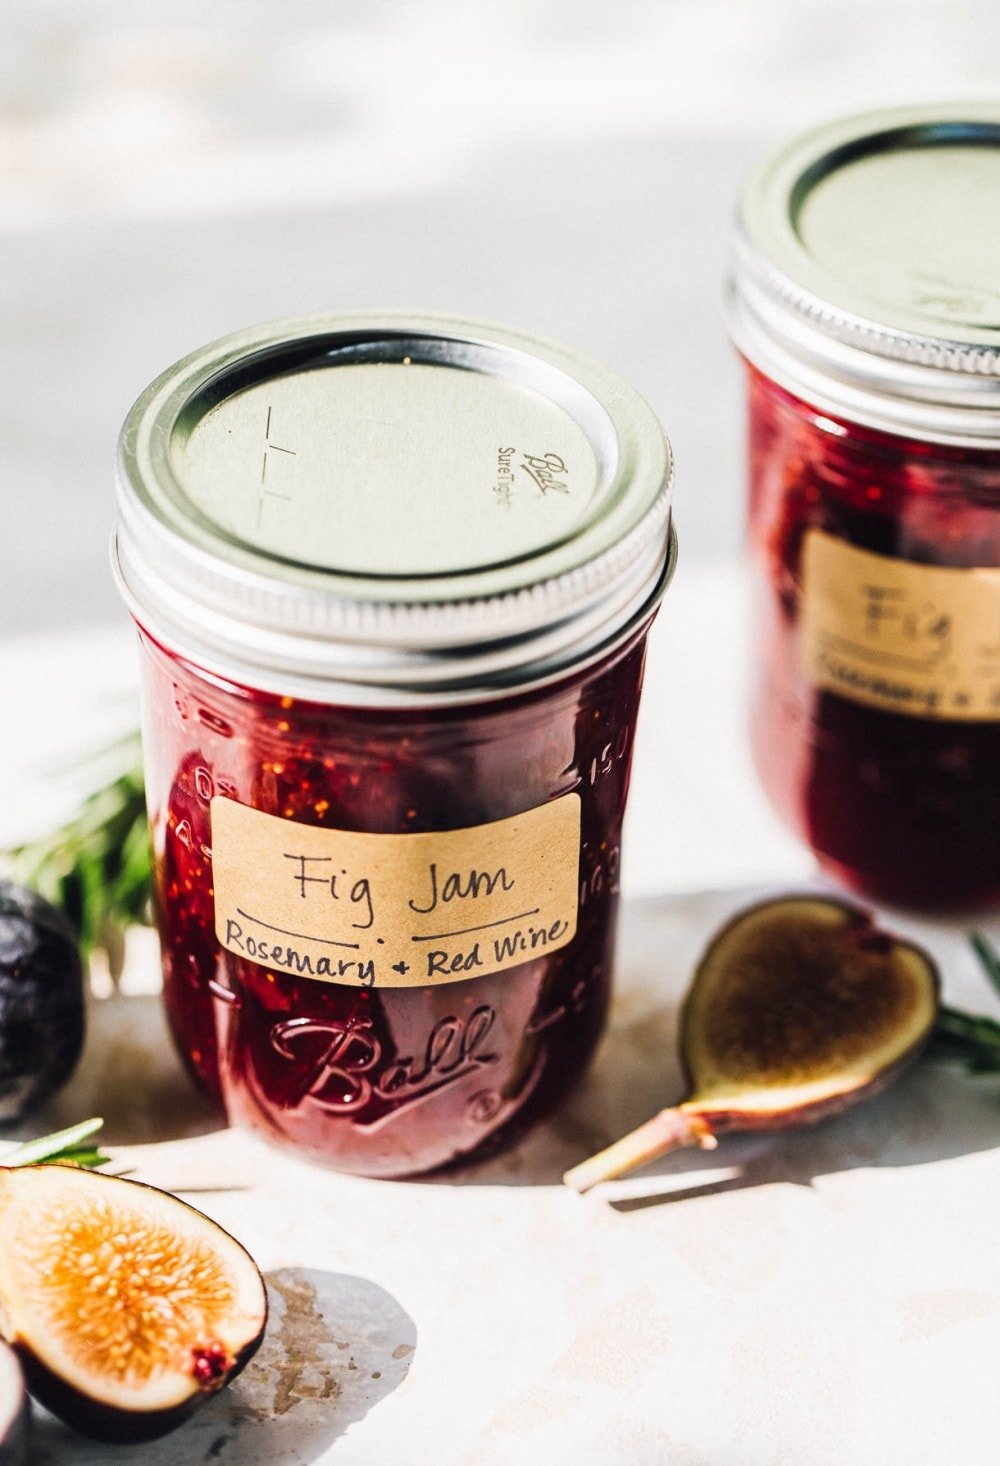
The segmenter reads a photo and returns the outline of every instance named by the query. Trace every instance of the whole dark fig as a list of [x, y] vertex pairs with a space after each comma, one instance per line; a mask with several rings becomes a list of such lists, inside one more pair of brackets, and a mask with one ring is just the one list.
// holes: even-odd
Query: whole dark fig
[[20, 1366], [14, 1353], [5, 1344], [0, 1344], [0, 1466], [25, 1466], [28, 1461], [29, 1408]]
[[9, 880], [0, 880], [0, 1126], [18, 1121], [35, 1109], [69, 1077], [80, 1055], [84, 1034], [84, 989], [82, 963], [74, 933], [65, 916], [36, 893]]

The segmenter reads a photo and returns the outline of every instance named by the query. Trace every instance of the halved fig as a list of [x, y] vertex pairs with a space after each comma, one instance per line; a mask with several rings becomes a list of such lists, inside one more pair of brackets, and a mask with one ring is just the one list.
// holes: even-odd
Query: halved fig
[[143, 1184], [62, 1165], [0, 1169], [0, 1331], [20, 1357], [30, 1393], [68, 1424], [101, 1440], [141, 1441], [167, 1432], [240, 1372], [262, 1342], [267, 1310], [265, 1289], [256, 1265], [241, 1245], [207, 1217], [173, 1197]]
[[20, 1365], [12, 1351], [0, 1344], [0, 1466], [24, 1466], [28, 1459], [29, 1407]]
[[714, 937], [697, 968], [681, 1014], [680, 1047], [689, 1085], [687, 1098], [564, 1175], [566, 1183], [580, 1192], [682, 1145], [714, 1149], [717, 1136], [727, 1131], [778, 1130], [818, 1121], [880, 1091], [917, 1054], [930, 1037], [938, 1014], [939, 980], [935, 963], [925, 951], [877, 929], [869, 912], [837, 899], [790, 895], [760, 904], [738, 915]]

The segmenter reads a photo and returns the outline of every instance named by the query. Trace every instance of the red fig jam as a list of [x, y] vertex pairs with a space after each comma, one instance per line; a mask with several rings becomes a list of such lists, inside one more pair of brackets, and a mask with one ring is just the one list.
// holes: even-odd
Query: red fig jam
[[[669, 460], [662, 436], [641, 400], [593, 364], [510, 333], [429, 318], [395, 323], [331, 319], [223, 343], [181, 364], [140, 398], [126, 429], [118, 554], [120, 580], [140, 627], [144, 686], [144, 747], [167, 1015], [179, 1052], [198, 1085], [232, 1120], [342, 1169], [377, 1176], [407, 1176], [490, 1154], [521, 1136], [560, 1100], [586, 1067], [608, 1012], [617, 907], [620, 842], [648, 628], [670, 569], [667, 555]], [[174, 435], [169, 462], [155, 454]]]
[[[928, 908], [995, 904], [1000, 898], [1000, 617], [983, 636], [997, 645], [986, 649], [985, 694], [997, 717], [973, 720], [949, 717], [946, 703], [934, 717], [915, 715], [905, 699], [913, 686], [891, 660], [882, 696], [900, 698], [899, 712], [815, 684], [802, 668], [803, 548], [810, 528], [879, 555], [921, 566], [1000, 567], [1000, 454], [922, 443], [876, 432], [817, 412], [750, 370], [751, 534], [755, 569], [757, 658], [752, 710], [752, 739], [757, 766], [772, 802], [835, 874], [852, 887], [898, 904]], [[875, 654], [884, 617], [913, 617], [905, 638], [921, 655], [937, 659], [936, 647], [948, 641], [947, 609], [938, 604], [915, 604], [894, 596], [876, 601], [868, 614], [873, 651], [863, 664], [884, 671]]]
[[744, 195], [731, 302], [732, 333], [748, 367], [750, 530], [755, 598], [752, 739], [756, 763], [771, 801], [832, 874], [864, 894], [923, 910], [986, 907], [1000, 901], [1000, 296], [995, 287], [995, 232], [987, 225], [1000, 208], [1000, 107], [904, 109], [839, 123], [795, 141], [760, 170]]
[[[609, 997], [621, 832], [644, 655], [642, 637], [579, 676], [536, 694], [473, 708], [409, 712], [334, 708], [206, 683], [196, 670], [145, 641], [153, 822], [167, 1011], [178, 1048], [202, 1088], [238, 1119], [349, 1170], [389, 1174], [430, 1169], [471, 1151], [483, 1154], [516, 1138], [563, 1096], [585, 1067], [603, 1026]], [[574, 941], [549, 956], [530, 917], [486, 935], [526, 945], [525, 960], [502, 972], [431, 986], [382, 988], [313, 981], [221, 948], [215, 937], [210, 811], [216, 792], [291, 821], [343, 830], [396, 834], [484, 824], [557, 799], [571, 790], [580, 793], [579, 920]], [[447, 925], [463, 925], [475, 899], [438, 903]]]

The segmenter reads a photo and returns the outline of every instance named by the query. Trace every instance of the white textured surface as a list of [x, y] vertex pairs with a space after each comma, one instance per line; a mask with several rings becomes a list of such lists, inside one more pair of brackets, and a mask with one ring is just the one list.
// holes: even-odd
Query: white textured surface
[[[446, 1181], [376, 1183], [317, 1170], [242, 1135], [214, 1130], [173, 1058], [155, 995], [155, 942], [133, 945], [127, 995], [95, 1006], [84, 1065], [38, 1123], [47, 1128], [103, 1112], [115, 1153], [143, 1178], [178, 1190], [245, 1241], [270, 1277], [275, 1319], [256, 1367], [180, 1432], [139, 1453], [87, 1445], [43, 1417], [35, 1440], [37, 1466], [311, 1463], [365, 1466], [402, 1459], [413, 1466], [674, 1466], [870, 1466], [992, 1462], [1000, 1427], [995, 1365], [1000, 1327], [1000, 1265], [995, 1204], [1000, 1191], [999, 1085], [925, 1065], [867, 1107], [809, 1133], [729, 1140], [713, 1155], [686, 1152], [581, 1200], [558, 1185], [562, 1169], [680, 1095], [674, 1019], [695, 958], [717, 924], [764, 889], [808, 878], [810, 860], [776, 827], [753, 783], [742, 736], [742, 585], [735, 572], [694, 567], [678, 574], [654, 636], [639, 737], [627, 849], [618, 994], [612, 1027], [583, 1088], [551, 1122], [509, 1156]], [[0, 644], [0, 686], [16, 692], [17, 719], [0, 725], [0, 842], [62, 806], [71, 790], [43, 778], [54, 762], [130, 722], [134, 671], [128, 638], [113, 630]], [[956, 926], [907, 924], [941, 959], [947, 998], [968, 1008], [997, 1010]]]
[[[819, 1466], [992, 1462], [1000, 1425], [995, 1369], [1000, 1293], [995, 1200], [1000, 1190], [998, 1087], [926, 1065], [867, 1107], [809, 1133], [728, 1140], [714, 1154], [680, 1153], [643, 1174], [581, 1199], [558, 1184], [562, 1168], [679, 1094], [673, 1039], [676, 1005], [702, 940], [749, 892], [627, 902], [619, 994], [613, 1025], [584, 1088], [557, 1117], [511, 1155], [450, 1179], [420, 1183], [371, 1182], [321, 1171], [231, 1132], [210, 1132], [170, 1053], [155, 997], [118, 998], [97, 1008], [87, 1063], [48, 1117], [55, 1123], [103, 1108], [111, 1137], [141, 1143], [115, 1152], [139, 1177], [177, 1190], [245, 1241], [270, 1279], [276, 1312], [263, 1352], [246, 1376], [171, 1438], [141, 1451], [143, 1466], [221, 1462], [225, 1466], [268, 1466], [272, 1462], [364, 1466], [403, 1459], [417, 1466], [607, 1466], [670, 1466], [674, 1463]], [[136, 1452], [86, 1445], [46, 1418], [36, 1437], [37, 1466], [128, 1465]], [[984, 988], [957, 933], [924, 932], [945, 965], [950, 997], [981, 1006]]]

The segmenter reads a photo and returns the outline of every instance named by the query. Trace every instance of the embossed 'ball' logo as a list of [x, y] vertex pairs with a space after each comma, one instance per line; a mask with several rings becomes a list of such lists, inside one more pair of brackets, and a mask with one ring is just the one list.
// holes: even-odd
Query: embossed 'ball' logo
[[[486, 1049], [487, 1040], [496, 1020], [496, 1009], [483, 1003], [466, 1017], [444, 1016], [433, 1026], [421, 1051], [391, 1060], [376, 1077], [375, 1073], [385, 1053], [368, 1017], [340, 1020], [297, 1017], [280, 1021], [271, 1027], [271, 1045], [278, 1054], [299, 1067], [298, 1104], [310, 1103], [334, 1114], [354, 1114], [358, 1123], [367, 1123], [361, 1113], [372, 1100], [390, 1104], [392, 1115], [499, 1061], [499, 1055]], [[469, 1117], [481, 1123], [500, 1110], [499, 1097], [488, 1098], [493, 1092], [484, 1090], [470, 1098]], [[382, 1105], [371, 1121], [387, 1119]]]

